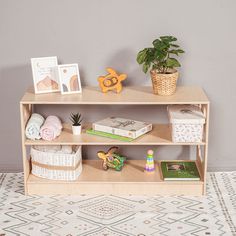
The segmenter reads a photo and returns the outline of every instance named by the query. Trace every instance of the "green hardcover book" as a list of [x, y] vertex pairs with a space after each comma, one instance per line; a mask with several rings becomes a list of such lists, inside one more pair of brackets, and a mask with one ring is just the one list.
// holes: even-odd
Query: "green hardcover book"
[[86, 129], [86, 133], [99, 136], [105, 137], [118, 140], [128, 142], [130, 142], [134, 140], [133, 138], [123, 137], [125, 136], [116, 135], [100, 131], [96, 131], [91, 128], [87, 130]]
[[161, 164], [161, 168], [164, 181], [165, 180], [169, 180], [173, 181], [180, 180], [200, 180], [200, 176], [195, 162], [177, 161], [162, 161]]

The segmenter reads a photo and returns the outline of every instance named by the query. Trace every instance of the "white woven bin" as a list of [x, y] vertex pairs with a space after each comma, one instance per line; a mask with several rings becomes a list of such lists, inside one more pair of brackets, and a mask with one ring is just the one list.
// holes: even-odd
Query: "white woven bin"
[[75, 153], [73, 154], [57, 153], [45, 152], [35, 149], [32, 145], [31, 150], [32, 175], [33, 174], [39, 177], [48, 179], [57, 180], [73, 181], [77, 179], [81, 173], [82, 171], [82, 165], [81, 146], [74, 147]]
[[205, 119], [204, 115], [199, 107], [194, 105], [172, 105], [168, 107], [168, 111], [170, 122], [172, 126], [172, 141], [175, 142], [191, 142], [202, 142]]

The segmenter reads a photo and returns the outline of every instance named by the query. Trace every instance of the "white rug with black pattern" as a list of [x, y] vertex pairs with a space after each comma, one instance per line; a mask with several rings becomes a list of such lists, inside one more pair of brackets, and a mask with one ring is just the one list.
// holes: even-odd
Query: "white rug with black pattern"
[[24, 196], [23, 191], [23, 177], [22, 173], [7, 174], [0, 174], [0, 236], [4, 235], [8, 236], [15, 235], [44, 236], [44, 235], [81, 236], [119, 236], [132, 235], [136, 236], [163, 235], [171, 236], [188, 235], [210, 235], [214, 236], [223, 235], [229, 236], [236, 235], [236, 172], [217, 172], [208, 174], [207, 197], [199, 197], [175, 196], [169, 197], [157, 196], [153, 197], [139, 196], [129, 196], [125, 197], [109, 196], [57, 196], [44, 197], [40, 196]]

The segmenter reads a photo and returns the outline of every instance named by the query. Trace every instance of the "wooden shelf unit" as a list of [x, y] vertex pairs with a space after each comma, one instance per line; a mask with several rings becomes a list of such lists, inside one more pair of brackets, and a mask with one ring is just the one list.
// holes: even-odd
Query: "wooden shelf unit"
[[[22, 140], [22, 150], [24, 173], [25, 194], [124, 194], [149, 194], [153, 195], [158, 194], [167, 195], [174, 194], [197, 195], [205, 194], [206, 186], [207, 157], [208, 151], [209, 107], [209, 101], [203, 90], [198, 87], [178, 87], [176, 93], [171, 96], [159, 96], [152, 94], [152, 87], [126, 87], [119, 95], [111, 92], [106, 94], [102, 93], [99, 88], [91, 87], [84, 87], [82, 94], [62, 95], [60, 93], [40, 94], [34, 94], [33, 90], [29, 89], [23, 97], [20, 103]], [[171, 133], [170, 126], [165, 124], [154, 124], [153, 130], [147, 134], [131, 142], [127, 142], [86, 134], [85, 130], [91, 126], [91, 124], [85, 124], [81, 136], [73, 136], [69, 125], [65, 123], [61, 135], [56, 139], [51, 142], [40, 140], [28, 140], [25, 136], [25, 127], [35, 105], [43, 105], [45, 104], [58, 105], [62, 104], [89, 105], [159, 105], [182, 104], [194, 104], [200, 106], [206, 117], [206, 123], [204, 126], [204, 138], [202, 143], [173, 143], [171, 139]], [[138, 160], [130, 160], [121, 172], [116, 172], [110, 169], [106, 172], [101, 169], [101, 162], [97, 160], [84, 160], [82, 173], [78, 180], [70, 182], [49, 180], [36, 177], [30, 173], [31, 167], [30, 161], [27, 157], [26, 147], [32, 145], [144, 145], [196, 145], [196, 161], [201, 177], [201, 181], [162, 181], [158, 167], [154, 174], [148, 174], [143, 171], [145, 162]]]

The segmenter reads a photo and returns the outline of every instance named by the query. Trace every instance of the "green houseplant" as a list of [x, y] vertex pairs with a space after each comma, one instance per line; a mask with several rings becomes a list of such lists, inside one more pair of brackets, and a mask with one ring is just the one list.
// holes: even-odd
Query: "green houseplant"
[[161, 36], [161, 37], [153, 41], [153, 47], [145, 48], [138, 53], [137, 58], [137, 62], [142, 65], [143, 72], [146, 73], [150, 70], [152, 81], [154, 94], [165, 95], [172, 95], [176, 89], [176, 85], [178, 77], [178, 72], [176, 68], [181, 66], [179, 62], [175, 57], [185, 52], [176, 44], [177, 38], [170, 36]]
[[73, 114], [73, 112], [70, 116], [70, 119], [72, 123], [72, 131], [74, 135], [80, 135], [81, 133], [81, 126], [82, 118], [80, 113], [77, 113]]

